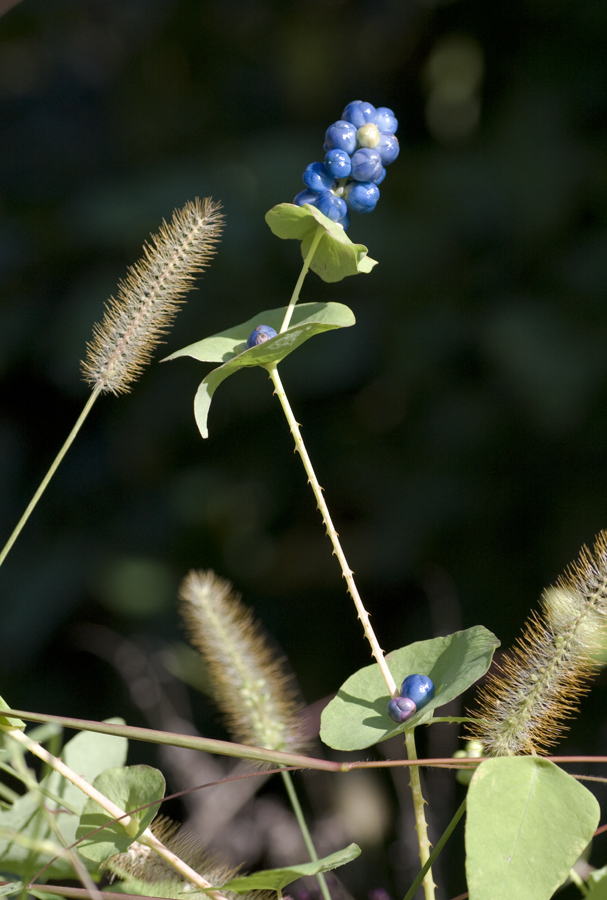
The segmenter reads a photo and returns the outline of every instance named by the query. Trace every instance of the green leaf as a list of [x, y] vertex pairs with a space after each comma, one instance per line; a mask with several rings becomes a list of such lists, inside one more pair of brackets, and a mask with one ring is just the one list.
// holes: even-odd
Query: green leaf
[[388, 697], [386, 686], [377, 664], [362, 668], [348, 679], [322, 713], [320, 736], [324, 743], [335, 749], [351, 751], [365, 748], [430, 720], [434, 709], [443, 705], [461, 694], [488, 671], [495, 648], [499, 646], [499, 640], [483, 626], [474, 627], [448, 636], [411, 644], [387, 654], [386, 661], [398, 685], [410, 674], [422, 674], [431, 677], [435, 687], [435, 697], [403, 725], [396, 725], [387, 714]]
[[607, 900], [607, 865], [590, 873], [587, 883], [587, 886], [590, 890], [587, 896], [588, 900]]
[[239, 893], [245, 893], [251, 890], [281, 890], [290, 883], [303, 876], [312, 876], [345, 865], [360, 855], [360, 848], [353, 843], [346, 848], [331, 854], [322, 859], [302, 864], [256, 872], [252, 875], [237, 877], [229, 881], [217, 889], [224, 891], [229, 890]]
[[[15, 729], [24, 730], [26, 726], [24, 722], [20, 719], [15, 717], [12, 718], [0, 715], [0, 728], [7, 729]], [[10, 707], [0, 695], [0, 710], [5, 709], [10, 709]]]
[[286, 307], [264, 311], [246, 322], [177, 351], [166, 359], [187, 355], [202, 361], [223, 361], [223, 365], [211, 371], [200, 384], [195, 398], [194, 407], [196, 422], [203, 438], [209, 437], [207, 423], [209, 410], [215, 390], [225, 379], [241, 368], [252, 366], [266, 366], [280, 361], [315, 334], [355, 324], [355, 319], [351, 310], [343, 304], [330, 302], [302, 304], [295, 307], [290, 327], [286, 331], [251, 349], [246, 349], [246, 340], [257, 324], [266, 324], [278, 330], [284, 318]]
[[[200, 361], [225, 363], [246, 351], [250, 354], [262, 350], [269, 345], [271, 341], [247, 351], [246, 343], [249, 336], [257, 325], [262, 324], [268, 325], [278, 332], [283, 322], [287, 306], [264, 310], [248, 320], [221, 332], [184, 347], [165, 358], [163, 362], [184, 356], [189, 356]], [[288, 334], [293, 328], [308, 324], [325, 326], [322, 330], [328, 330], [355, 325], [355, 316], [348, 307], [339, 303], [329, 302], [327, 303], [311, 303], [297, 304], [294, 309], [290, 326], [284, 334]], [[260, 363], [248, 363], [252, 365]]]
[[283, 239], [296, 239], [301, 241], [302, 259], [306, 257], [318, 226], [325, 228], [325, 233], [320, 240], [310, 266], [325, 282], [337, 282], [347, 276], [370, 272], [377, 262], [369, 257], [367, 249], [363, 244], [353, 244], [342, 227], [325, 216], [316, 208], [304, 203], [302, 207], [289, 203], [284, 203], [273, 207], [264, 218], [274, 234]]
[[[113, 854], [125, 851], [146, 829], [158, 811], [158, 803], [132, 814], [132, 818], [139, 824], [135, 835], [129, 835], [120, 822], [114, 822], [90, 837], [86, 837], [90, 832], [111, 821], [111, 817], [94, 800], [88, 799], [84, 805], [76, 835], [78, 839], [85, 838], [78, 846], [81, 855], [90, 860], [100, 863]], [[124, 811], [128, 812], [148, 803], [161, 800], [164, 795], [165, 782], [161, 772], [149, 766], [140, 765], [123, 768], [106, 769], [95, 780], [93, 786]]]
[[15, 893], [20, 893], [23, 889], [23, 882], [19, 881], [19, 882], [8, 883], [0, 887], [0, 896], [6, 896]]
[[600, 809], [595, 797], [576, 780], [551, 762], [537, 757], [511, 757], [487, 760], [480, 765], [472, 779], [467, 798], [466, 846], [467, 854], [466, 871], [470, 900], [485, 900], [496, 897], [502, 900], [519, 900], [524, 897], [540, 900], [548, 900], [566, 879], [571, 868], [591, 839], [599, 821]]

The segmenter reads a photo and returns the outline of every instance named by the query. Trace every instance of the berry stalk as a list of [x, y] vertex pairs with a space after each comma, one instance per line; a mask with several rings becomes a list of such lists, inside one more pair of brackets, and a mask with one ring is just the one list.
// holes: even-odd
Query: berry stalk
[[305, 259], [286, 311], [280, 331], [281, 334], [288, 328], [295, 306], [299, 298], [300, 291], [315, 252], [321, 239], [326, 230], [319, 224]]
[[390, 697], [399, 697], [399, 692], [393, 677], [388, 667], [356, 585], [353, 572], [349, 566], [345, 555], [340, 543], [338, 534], [333, 523], [319, 483], [303, 440], [299, 426], [294, 416], [275, 364], [266, 366], [274, 386], [276, 394], [280, 402], [308, 478], [309, 483], [312, 489], [328, 535], [333, 545], [333, 551], [339, 562], [350, 594], [353, 600], [366, 637], [370, 643], [372, 652], [386, 684]]

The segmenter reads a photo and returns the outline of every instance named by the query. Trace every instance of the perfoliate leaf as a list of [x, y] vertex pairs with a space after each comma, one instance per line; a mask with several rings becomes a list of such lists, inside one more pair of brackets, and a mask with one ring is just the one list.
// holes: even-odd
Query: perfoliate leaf
[[304, 203], [302, 207], [289, 203], [284, 203], [273, 207], [264, 218], [274, 234], [283, 239], [294, 239], [301, 240], [301, 256], [305, 259], [316, 231], [319, 226], [325, 229], [325, 233], [320, 240], [313, 257], [310, 267], [326, 282], [337, 282], [347, 276], [370, 272], [377, 262], [369, 257], [367, 249], [363, 244], [353, 244], [342, 227], [325, 216], [316, 208]]
[[[90, 837], [86, 837], [89, 833], [113, 819], [95, 801], [88, 799], [84, 805], [76, 835], [78, 839], [85, 838], [78, 846], [81, 855], [90, 860], [100, 863], [113, 854], [124, 852], [137, 837], [141, 835], [152, 821], [158, 810], [158, 803], [132, 814], [138, 825], [137, 833], [133, 836], [127, 833], [121, 822], [114, 822]], [[149, 766], [140, 765], [123, 768], [106, 769], [95, 780], [93, 786], [127, 813], [153, 801], [160, 801], [164, 795], [165, 781], [161, 772]]]
[[494, 650], [499, 646], [499, 640], [483, 626], [476, 626], [448, 636], [415, 643], [386, 654], [386, 662], [398, 685], [410, 674], [427, 675], [434, 683], [436, 696], [402, 725], [396, 725], [387, 714], [388, 695], [386, 686], [377, 664], [370, 665], [358, 671], [348, 679], [322, 713], [320, 736], [324, 743], [335, 749], [351, 751], [371, 746], [407, 729], [429, 721], [435, 708], [442, 706], [461, 694], [484, 674], [490, 666]]
[[495, 897], [505, 900], [519, 900], [524, 897], [536, 900], [548, 900], [566, 879], [570, 870], [590, 840], [599, 822], [600, 808], [595, 798], [584, 786], [551, 762], [537, 757], [504, 757], [487, 760], [477, 768], [468, 790], [466, 832], [466, 871], [470, 900], [484, 900]]
[[346, 848], [331, 854], [319, 860], [292, 866], [260, 871], [248, 876], [236, 877], [221, 886], [220, 890], [229, 890], [238, 893], [244, 893], [254, 890], [281, 890], [290, 883], [303, 876], [312, 876], [344, 865], [360, 855], [360, 848], [353, 843]]
[[211, 371], [199, 386], [194, 403], [196, 422], [203, 438], [208, 437], [207, 419], [210, 406], [215, 391], [221, 382], [241, 368], [253, 366], [266, 366], [280, 361], [315, 334], [355, 324], [355, 319], [351, 310], [343, 304], [330, 302], [302, 304], [295, 307], [290, 326], [286, 331], [251, 349], [247, 349], [246, 342], [253, 329], [260, 324], [269, 325], [279, 331], [287, 307], [263, 311], [248, 321], [179, 350], [169, 356], [168, 360], [187, 355], [202, 361], [223, 361], [223, 365]]

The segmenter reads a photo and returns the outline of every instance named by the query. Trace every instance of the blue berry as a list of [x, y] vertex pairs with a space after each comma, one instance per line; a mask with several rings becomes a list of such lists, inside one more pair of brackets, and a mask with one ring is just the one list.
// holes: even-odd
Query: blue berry
[[344, 150], [336, 149], [332, 149], [327, 152], [324, 163], [326, 169], [335, 179], [346, 178], [350, 175], [352, 167], [350, 156]]
[[417, 708], [415, 703], [410, 698], [399, 697], [398, 698], [390, 700], [388, 704], [388, 714], [392, 720], [399, 724], [405, 721], [415, 713]]
[[293, 201], [294, 205], [302, 206], [306, 203], [312, 206], [316, 207], [319, 195], [317, 192], [306, 190], [304, 190], [297, 194]]
[[317, 192], [331, 190], [334, 186], [334, 179], [328, 172], [323, 163], [319, 162], [315, 162], [308, 165], [303, 175], [303, 180], [304, 184], [309, 190]]
[[270, 326], [261, 324], [257, 326], [249, 336], [247, 340], [247, 348], [250, 349], [267, 341], [277, 334], [276, 330]]
[[357, 149], [357, 126], [348, 121], [338, 120], [327, 129], [325, 136], [325, 146], [327, 150], [332, 149], [340, 149], [351, 155]]
[[393, 134], [387, 133], [381, 133], [375, 149], [379, 153], [383, 165], [386, 166], [395, 160], [399, 154], [399, 141]]
[[348, 214], [346, 213], [342, 218], [338, 220], [337, 224], [343, 225], [342, 226], [345, 232], [346, 231], [347, 231], [350, 226], [350, 219]]
[[378, 151], [368, 148], [362, 148], [354, 153], [352, 157], [352, 178], [357, 181], [362, 182], [373, 182], [381, 175], [382, 167], [382, 159]]
[[422, 707], [426, 704], [434, 697], [435, 691], [434, 686], [430, 678], [424, 675], [414, 674], [407, 676], [403, 682], [401, 689], [401, 697], [411, 699], [416, 705], [418, 709]]
[[355, 125], [357, 129], [367, 123], [371, 123], [375, 124], [376, 116], [376, 110], [373, 105], [364, 101], [353, 101], [346, 106], [342, 115], [342, 120], [348, 121]]
[[347, 214], [347, 207], [345, 201], [334, 194], [330, 191], [324, 191], [318, 195], [317, 207], [319, 211], [332, 220], [337, 221]]
[[385, 132], [394, 134], [398, 128], [398, 122], [391, 109], [385, 107], [381, 107], [376, 109], [376, 117], [375, 122], [380, 132]]
[[349, 208], [361, 214], [371, 213], [376, 206], [380, 193], [376, 185], [369, 182], [361, 182], [359, 183], [354, 183], [349, 187], [346, 198]]
[[386, 174], [386, 170], [382, 165], [382, 170], [380, 176], [375, 179], [374, 184], [377, 185], [381, 184], [385, 178]]

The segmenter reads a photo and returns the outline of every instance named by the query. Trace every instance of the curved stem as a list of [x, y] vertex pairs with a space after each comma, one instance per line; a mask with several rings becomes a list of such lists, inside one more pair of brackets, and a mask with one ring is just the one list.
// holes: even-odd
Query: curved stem
[[[311, 860], [317, 861], [318, 857], [296, 792], [290, 772], [282, 770], [281, 774], [286, 789], [303, 838]], [[329, 891], [324, 873], [320, 872], [316, 876], [324, 900], [331, 900], [331, 896]]]
[[284, 332], [288, 327], [296, 304], [298, 300], [302, 285], [309, 268], [311, 262], [320, 240], [325, 233], [325, 229], [320, 225], [318, 225], [309, 249], [305, 259], [286, 311], [283, 322], [280, 329], [280, 333]]
[[[423, 878], [424, 891], [426, 900], [435, 900], [435, 887], [429, 862], [430, 854], [430, 843], [428, 838], [424, 807], [425, 803], [422, 790], [419, 770], [419, 766], [411, 766], [409, 770], [410, 774], [410, 784], [414, 807], [416, 830], [418, 835], [419, 853], [422, 869], [426, 869]], [[417, 755], [414, 734], [414, 727], [405, 731], [405, 738], [408, 760], [417, 759]]]
[[266, 366], [272, 380], [295, 443], [296, 449], [300, 456], [313, 491], [328, 535], [332, 543], [334, 553], [340, 564], [350, 594], [354, 602], [366, 636], [370, 643], [373, 655], [379, 667], [391, 697], [398, 697], [398, 689], [386, 662], [354, 580], [353, 573], [349, 566], [334, 526], [320, 486], [302, 438], [299, 427], [289, 403], [275, 364]]
[[5, 545], [0, 554], [0, 566], [1, 566], [26, 523], [68, 450], [73, 442], [99, 394], [101, 389], [97, 386], [93, 391], [70, 433], [31, 500]]

